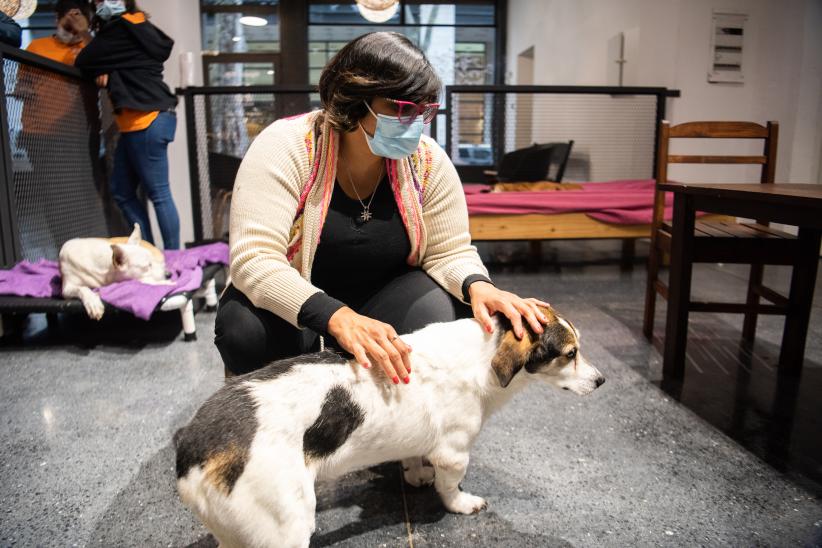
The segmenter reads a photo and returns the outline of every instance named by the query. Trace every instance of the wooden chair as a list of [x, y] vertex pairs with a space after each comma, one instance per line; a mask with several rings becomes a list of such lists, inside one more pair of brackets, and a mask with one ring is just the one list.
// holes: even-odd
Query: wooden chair
[[[746, 303], [689, 302], [688, 310], [697, 312], [740, 313], [745, 315], [742, 335], [743, 341], [754, 342], [758, 313], [786, 315], [788, 299], [762, 284], [764, 264], [792, 264], [788, 257], [799, 257], [798, 240], [793, 235], [771, 228], [765, 223], [738, 223], [733, 220], [723, 221], [697, 221], [695, 227], [693, 262], [751, 264]], [[761, 166], [761, 184], [773, 184], [777, 154], [778, 126], [777, 122], [768, 122], [766, 126], [748, 122], [691, 122], [671, 126], [669, 122], [662, 121], [659, 134], [656, 183], [668, 182], [668, 165], [672, 163], [699, 164], [753, 164]], [[664, 192], [657, 190], [655, 195], [643, 325], [644, 335], [651, 341], [653, 334], [656, 293], [667, 299], [668, 289], [657, 277], [663, 253], [670, 253], [672, 229], [664, 220]], [[676, 138], [759, 139], [764, 141], [763, 154], [754, 156], [669, 155], [669, 141]], [[764, 298], [771, 305], [760, 305], [760, 298]]]

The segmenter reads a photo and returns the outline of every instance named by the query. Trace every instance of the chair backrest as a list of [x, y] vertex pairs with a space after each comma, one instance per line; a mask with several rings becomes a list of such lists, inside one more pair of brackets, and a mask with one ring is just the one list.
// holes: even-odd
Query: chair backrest
[[[508, 182], [530, 182], [546, 180], [561, 182], [574, 141], [553, 143], [535, 144], [529, 147], [513, 151], [505, 154], [501, 161], [497, 176], [499, 181]], [[552, 169], [555, 165], [557, 169]]]
[[[778, 123], [770, 120], [766, 126], [751, 122], [731, 121], [710, 121], [688, 122], [672, 126], [668, 121], [661, 121], [658, 138], [656, 184], [668, 182], [668, 165], [673, 163], [688, 164], [761, 165], [760, 183], [774, 183], [778, 140]], [[760, 139], [764, 142], [762, 155], [669, 155], [670, 140], [677, 138]], [[656, 189], [654, 200], [653, 224], [656, 229], [663, 220], [664, 212], [664, 192]]]

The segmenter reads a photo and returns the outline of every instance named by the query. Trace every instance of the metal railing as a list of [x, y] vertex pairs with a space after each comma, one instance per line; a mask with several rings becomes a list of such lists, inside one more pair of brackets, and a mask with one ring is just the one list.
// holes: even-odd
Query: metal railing
[[224, 238], [227, 233], [227, 219], [234, 180], [241, 161], [252, 141], [260, 131], [277, 119], [305, 112], [319, 107], [319, 97], [314, 86], [225, 86], [221, 87], [190, 87], [176, 90], [183, 99], [185, 111], [195, 240]]
[[63, 242], [74, 237], [109, 236], [113, 226], [122, 221], [108, 194], [101, 146], [101, 123], [97, 88], [94, 83], [83, 78], [79, 70], [12, 47], [0, 45], [0, 77], [5, 97], [0, 104], [0, 157], [2, 161], [0, 181], [0, 259], [5, 267], [23, 259], [34, 260], [42, 258], [55, 259]]
[[[451, 157], [464, 182], [484, 182], [484, 171], [498, 167], [506, 153], [539, 143], [574, 141], [565, 172], [565, 180], [598, 180], [654, 177], [657, 127], [665, 115], [667, 98], [679, 96], [679, 91], [652, 87], [531, 86], [446, 86], [444, 106], [425, 131], [437, 140]], [[242, 87], [192, 87], [176, 91], [185, 101], [195, 238], [226, 238], [231, 192], [240, 163], [254, 137], [276, 119], [321, 107], [316, 87], [270, 86]]]
[[444, 147], [451, 157], [464, 181], [480, 182], [484, 180], [483, 171], [500, 165], [506, 153], [543, 143], [574, 141], [565, 175], [567, 180], [594, 181], [654, 177], [658, 126], [665, 116], [667, 98], [679, 97], [679, 91], [655, 87], [559, 86], [484, 86], [446, 86]]

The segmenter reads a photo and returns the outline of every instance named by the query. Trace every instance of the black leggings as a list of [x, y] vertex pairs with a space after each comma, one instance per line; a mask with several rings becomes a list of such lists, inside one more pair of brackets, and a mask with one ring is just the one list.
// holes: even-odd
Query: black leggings
[[[227, 373], [238, 375], [258, 369], [272, 361], [319, 350], [319, 334], [309, 329], [300, 330], [269, 311], [255, 307], [243, 293], [231, 285], [220, 299], [215, 325], [215, 343], [222, 357]], [[448, 294], [422, 270], [414, 269], [398, 276], [377, 291], [360, 306], [354, 309], [358, 313], [389, 324], [400, 334], [410, 333], [431, 323], [449, 321], [473, 316], [470, 307]], [[325, 337], [326, 347], [339, 347], [333, 339]]]

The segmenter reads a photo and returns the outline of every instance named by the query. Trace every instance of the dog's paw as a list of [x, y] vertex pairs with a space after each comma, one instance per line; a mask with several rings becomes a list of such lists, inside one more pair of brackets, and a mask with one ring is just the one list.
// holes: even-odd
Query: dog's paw
[[415, 487], [421, 487], [433, 484], [435, 476], [434, 468], [430, 464], [425, 465], [421, 458], [417, 457], [412, 459], [406, 459], [402, 461], [403, 469], [403, 475], [406, 483]]
[[105, 311], [105, 307], [99, 296], [95, 294], [91, 294], [91, 296], [87, 296], [82, 299], [84, 307], [88, 316], [92, 319], [97, 320], [101, 319]]
[[464, 514], [473, 514], [478, 512], [487, 508], [487, 503], [483, 498], [469, 494], [470, 493], [461, 492], [445, 505], [450, 512]]

